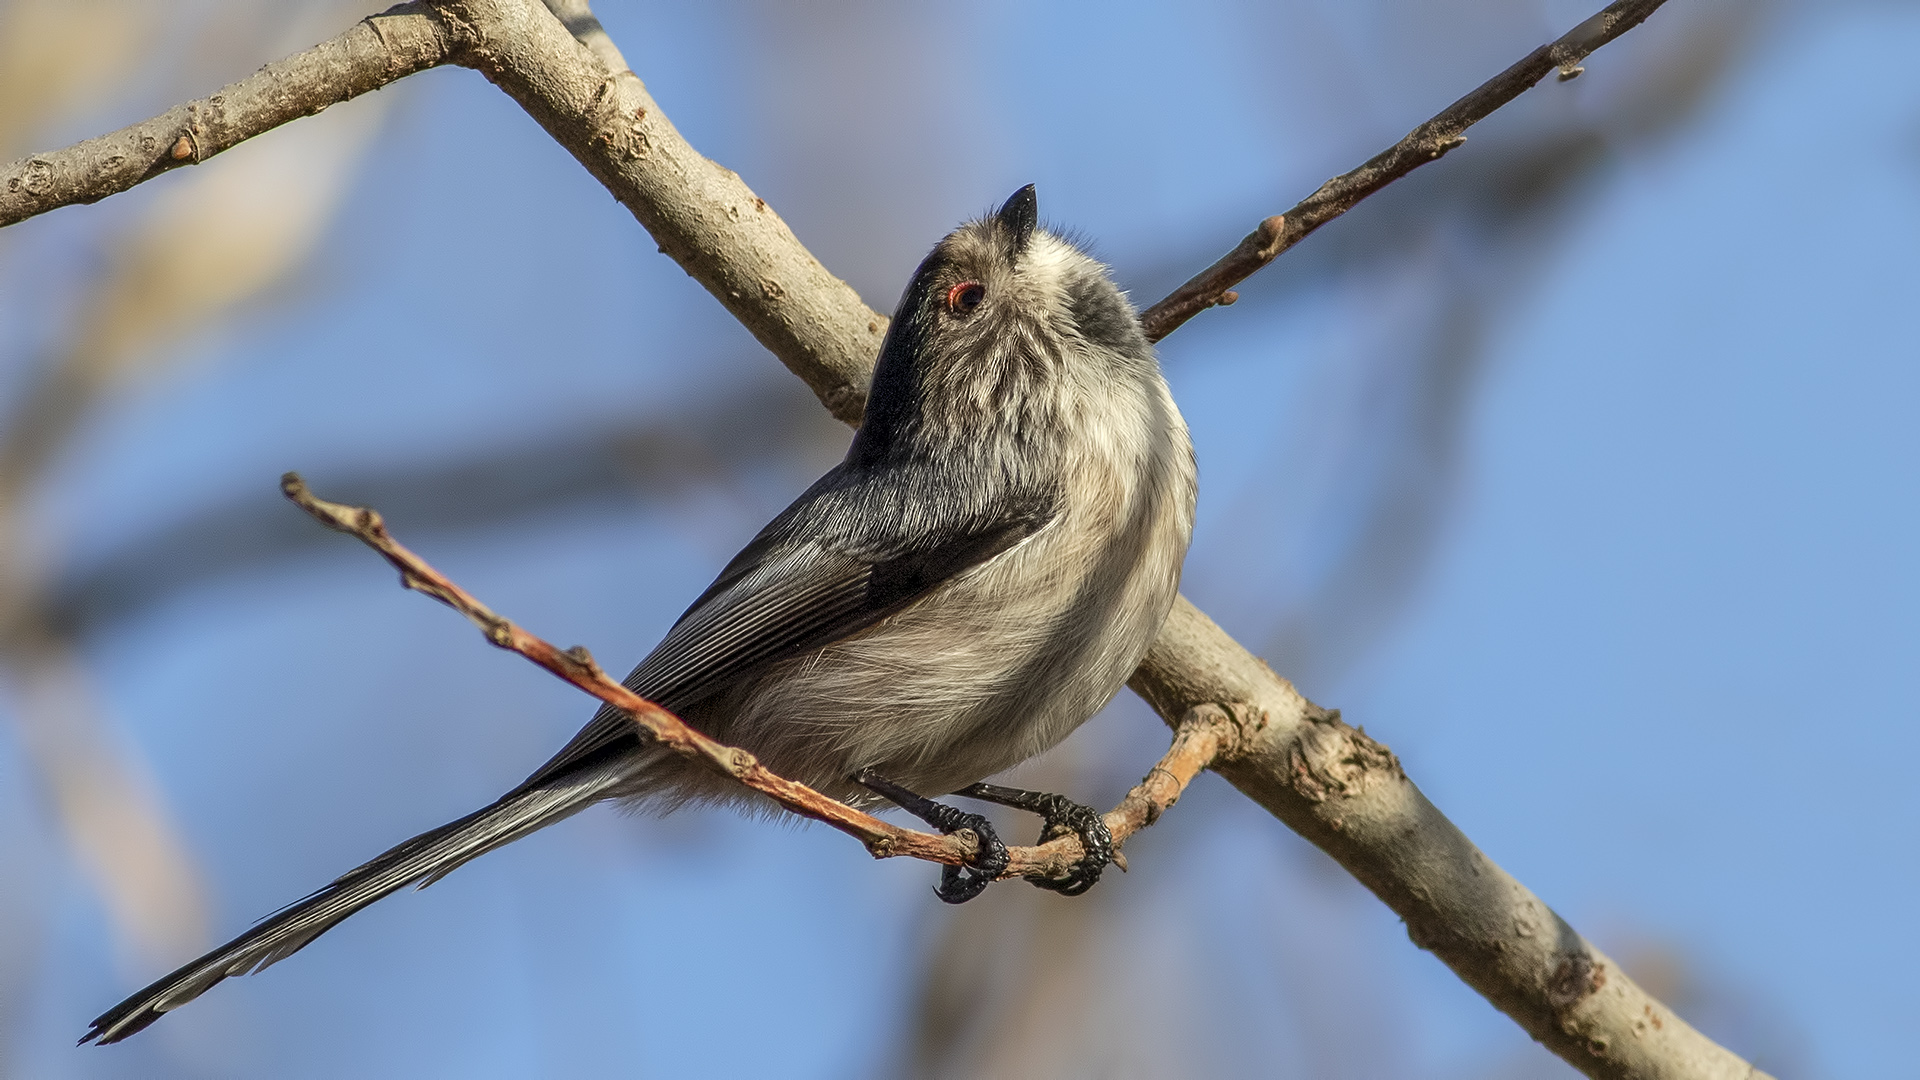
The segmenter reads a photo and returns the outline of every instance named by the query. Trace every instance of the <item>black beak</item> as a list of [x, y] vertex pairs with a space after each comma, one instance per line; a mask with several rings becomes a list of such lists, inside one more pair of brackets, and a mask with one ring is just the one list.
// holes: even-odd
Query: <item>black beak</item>
[[997, 213], [996, 218], [1007, 231], [1013, 241], [1014, 254], [1019, 254], [1027, 248], [1037, 223], [1037, 198], [1035, 185], [1028, 184], [1014, 193]]

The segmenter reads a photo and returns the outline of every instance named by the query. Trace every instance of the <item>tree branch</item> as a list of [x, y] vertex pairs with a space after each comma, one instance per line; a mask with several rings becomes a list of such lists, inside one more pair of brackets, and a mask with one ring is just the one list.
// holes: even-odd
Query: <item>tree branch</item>
[[[1216, 769], [1254, 800], [1328, 852], [1407, 921], [1410, 935], [1562, 1058], [1594, 1077], [1756, 1077], [1763, 1074], [1681, 1022], [1475, 847], [1412, 785], [1389, 750], [1301, 696], [1182, 598], [1131, 685], [1172, 724], [1225, 714], [1239, 730]], [[336, 78], [289, 60], [237, 85], [263, 91], [281, 78], [307, 92], [281, 111], [257, 107], [225, 144], [200, 133], [192, 105], [113, 137], [146, 156], [116, 156], [93, 143], [29, 160], [0, 175], [0, 225], [63, 203], [102, 198], [167, 166], [152, 154], [170, 137], [192, 160], [279, 123], [435, 62], [474, 66], [513, 97], [623, 203], [671, 255], [848, 424], [859, 421], [873, 359], [887, 322], [821, 265], [738, 176], [701, 156], [674, 129], [636, 76], [610, 68], [532, 0], [438, 0], [381, 16], [436, 35], [399, 65], [343, 66]], [[1571, 78], [1580, 59], [1645, 18], [1662, 0], [1621, 0], [1483, 86], [1357, 170], [1329, 183], [1286, 215], [1269, 219], [1230, 254], [1145, 314], [1151, 337], [1162, 337], [1304, 236], [1387, 184], [1460, 144], [1461, 132], [1557, 68]], [[892, 828], [851, 810], [818, 807], [759, 768], [613, 684], [583, 655], [566, 654], [512, 627], [442, 580], [429, 591], [451, 603], [461, 598], [495, 643], [521, 649], [563, 677], [639, 716], [643, 724], [802, 813], [828, 821], [873, 845]], [[958, 860], [957, 841], [913, 833], [913, 853], [942, 863]], [[1205, 756], [1183, 737], [1167, 773], [1176, 781]], [[1135, 790], [1148, 804], [1171, 798], [1157, 772]], [[410, 584], [430, 580], [398, 560]], [[94, 183], [88, 164], [111, 179]]]
[[1181, 717], [1203, 703], [1240, 702], [1227, 709], [1239, 726], [1238, 738], [1212, 767], [1242, 792], [1335, 859], [1404, 919], [1413, 943], [1430, 951], [1546, 1047], [1590, 1077], [1707, 1080], [1762, 1078], [1766, 1075], [1704, 1036], [1643, 990], [1540, 900], [1486, 856], [1417, 789], [1388, 748], [1309, 701], [1182, 597], [1130, 685], [1164, 717]]
[[405, 4], [362, 20], [343, 34], [296, 55], [277, 61], [205, 98], [175, 107], [157, 117], [58, 151], [30, 156], [0, 169], [0, 226], [10, 225], [61, 206], [98, 201], [176, 168], [197, 164], [249, 138], [450, 60], [450, 39], [430, 4]]
[[660, 246], [778, 358], [807, 383], [836, 418], [856, 426], [862, 414], [872, 365], [889, 320], [866, 306], [850, 286], [830, 273], [794, 235], [784, 221], [733, 172], [706, 158], [686, 142], [631, 70], [610, 71], [533, 0], [447, 0], [439, 5], [450, 23], [460, 25], [468, 43], [460, 62], [475, 67], [521, 105], [634, 215]]
[[1157, 342], [1204, 309], [1232, 304], [1238, 296], [1230, 290], [1326, 223], [1342, 215], [1366, 197], [1466, 142], [1464, 131], [1514, 99], [1558, 67], [1562, 82], [1580, 74], [1579, 61], [1648, 18], [1666, 0], [1618, 0], [1553, 42], [1543, 45], [1357, 168], [1331, 180], [1284, 214], [1267, 218], [1227, 254], [1140, 315], [1149, 340]]
[[[402, 586], [436, 599], [471, 620], [492, 645], [521, 655], [572, 685], [630, 715], [648, 736], [680, 755], [696, 759], [794, 813], [824, 823], [861, 841], [875, 858], [906, 856], [944, 864], [962, 864], [977, 852], [977, 838], [969, 829], [949, 837], [900, 828], [772, 772], [745, 749], [727, 746], [694, 729], [668, 711], [610, 678], [583, 646], [561, 650], [496, 613], [392, 537], [378, 511], [318, 499], [296, 473], [286, 473], [281, 487], [287, 498], [327, 527], [352, 535], [379, 553], [400, 573]], [[1202, 703], [1180, 724], [1169, 752], [1104, 820], [1113, 834], [1118, 865], [1125, 866], [1116, 849], [1126, 838], [1157, 820], [1232, 738], [1233, 730], [1222, 710]], [[1055, 877], [1067, 871], [1084, 853], [1079, 837], [1068, 835], [1038, 846], [1008, 848], [1009, 862], [1001, 877]]]

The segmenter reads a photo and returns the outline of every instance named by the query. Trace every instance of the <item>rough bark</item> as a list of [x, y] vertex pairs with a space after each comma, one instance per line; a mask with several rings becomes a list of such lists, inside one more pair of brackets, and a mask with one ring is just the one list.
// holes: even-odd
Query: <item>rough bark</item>
[[1485, 855], [1419, 791], [1388, 748], [1307, 699], [1182, 598], [1130, 685], [1165, 718], [1180, 718], [1201, 703], [1227, 703], [1241, 729], [1238, 741], [1212, 768], [1245, 794], [1335, 859], [1404, 919], [1413, 943], [1433, 953], [1547, 1048], [1591, 1077], [1732, 1080], [1765, 1076], [1742, 1059], [1705, 1037], [1646, 992], [1539, 899]]

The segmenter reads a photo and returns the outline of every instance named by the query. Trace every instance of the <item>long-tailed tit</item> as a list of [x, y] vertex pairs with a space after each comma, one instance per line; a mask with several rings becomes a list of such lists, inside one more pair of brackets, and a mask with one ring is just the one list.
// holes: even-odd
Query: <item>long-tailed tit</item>
[[[960, 227], [934, 247], [908, 284], [881, 349], [863, 421], [845, 458], [751, 540], [625, 682], [719, 741], [747, 748], [775, 772], [857, 805], [890, 799], [947, 832], [972, 827], [981, 841], [973, 867], [946, 870], [939, 893], [955, 903], [975, 895], [1006, 866], [1006, 852], [984, 819], [923, 797], [954, 792], [1041, 812], [1050, 828], [1079, 832], [1089, 855], [1067, 878], [1038, 883], [1073, 894], [1093, 884], [1112, 849], [1098, 814], [1062, 798], [977, 783], [1059, 743], [1114, 696], [1146, 653], [1175, 597], [1194, 515], [1195, 467], [1188, 434], [1130, 304], [1099, 263], [1037, 225], [1036, 195], [1028, 185], [993, 215]], [[138, 993], [96, 1020], [83, 1041], [118, 1042], [222, 980], [284, 959], [357, 910], [406, 885], [428, 885], [471, 859], [605, 800], [622, 800], [658, 810], [695, 802], [770, 805], [734, 782], [648, 742], [625, 714], [605, 707], [562, 750], [494, 804], [400, 844]]]

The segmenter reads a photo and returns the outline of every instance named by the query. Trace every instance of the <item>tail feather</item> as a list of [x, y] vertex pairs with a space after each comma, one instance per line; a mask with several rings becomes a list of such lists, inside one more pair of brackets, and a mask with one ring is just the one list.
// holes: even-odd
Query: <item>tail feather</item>
[[616, 759], [508, 795], [484, 809], [410, 839], [345, 874], [328, 885], [265, 918], [246, 933], [155, 982], [93, 1021], [80, 1043], [110, 1044], [128, 1037], [228, 977], [250, 974], [288, 957], [358, 910], [411, 883], [424, 888], [477, 856], [572, 815], [601, 798], [628, 773], [627, 762]]

